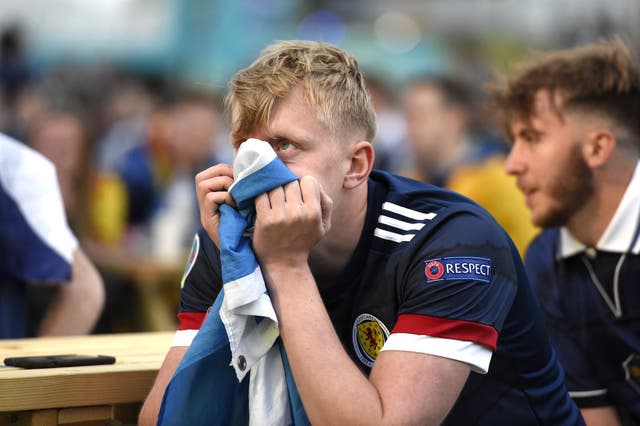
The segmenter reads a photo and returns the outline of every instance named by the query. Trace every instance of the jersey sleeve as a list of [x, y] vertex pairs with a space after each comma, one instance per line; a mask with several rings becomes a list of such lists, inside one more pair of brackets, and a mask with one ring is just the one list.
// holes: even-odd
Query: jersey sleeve
[[579, 342], [576, 332], [571, 328], [569, 319], [564, 315], [561, 305], [562, 301], [558, 291], [558, 282], [553, 263], [555, 256], [551, 238], [536, 238], [527, 251], [525, 259], [525, 267], [535, 293], [539, 300], [550, 339], [553, 344], [565, 373], [565, 384], [571, 396], [579, 407], [583, 408], [613, 405], [607, 394], [607, 386], [600, 381], [594, 372], [599, 370], [590, 360], [586, 348]]
[[459, 213], [442, 221], [433, 229], [427, 230], [417, 235], [413, 250], [403, 266], [407, 272], [402, 275], [400, 302], [397, 321], [383, 350], [393, 349], [420, 352], [455, 359], [470, 364], [474, 371], [486, 373], [503, 325], [517, 291], [514, 257], [515, 249], [502, 229], [491, 219], [482, 215], [466, 213]]
[[0, 169], [0, 252], [11, 254], [0, 259], [0, 269], [13, 279], [36, 283], [62, 283], [70, 280], [73, 255], [78, 246], [78, 242], [68, 225], [54, 165], [42, 155], [15, 141], [0, 135]]
[[219, 251], [204, 229], [202, 227], [195, 235], [181, 282], [181, 291], [178, 318], [178, 330], [174, 339], [173, 346], [180, 346], [189, 345], [191, 341], [199, 329], [209, 308], [213, 303], [222, 287], [222, 281]]

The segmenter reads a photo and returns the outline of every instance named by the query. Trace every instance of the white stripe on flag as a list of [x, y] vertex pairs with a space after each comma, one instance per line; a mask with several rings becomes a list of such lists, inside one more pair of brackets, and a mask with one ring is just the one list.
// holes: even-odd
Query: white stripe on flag
[[233, 164], [234, 182], [229, 189], [229, 192], [236, 183], [261, 169], [273, 161], [277, 156], [275, 152], [269, 144], [270, 143], [254, 138], [250, 138], [241, 144], [243, 145], [247, 144], [245, 151], [250, 148], [249, 152], [254, 155], [249, 155], [237, 156]]

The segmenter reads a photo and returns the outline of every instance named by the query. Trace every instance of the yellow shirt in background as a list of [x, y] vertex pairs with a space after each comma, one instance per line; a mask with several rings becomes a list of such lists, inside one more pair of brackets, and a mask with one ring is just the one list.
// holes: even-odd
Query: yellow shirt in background
[[496, 155], [480, 163], [461, 166], [452, 174], [447, 182], [447, 188], [467, 196], [479, 204], [491, 213], [499, 224], [504, 228], [513, 240], [522, 257], [528, 245], [540, 230], [532, 224], [529, 210], [526, 205], [524, 195], [517, 187], [516, 178], [507, 174], [503, 168], [505, 158], [501, 155]]

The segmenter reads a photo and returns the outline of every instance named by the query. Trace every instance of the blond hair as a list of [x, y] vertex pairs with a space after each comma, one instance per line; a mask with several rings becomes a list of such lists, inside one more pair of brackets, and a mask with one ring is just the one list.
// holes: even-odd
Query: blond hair
[[332, 134], [347, 134], [372, 141], [376, 131], [375, 115], [371, 99], [356, 60], [341, 49], [323, 42], [299, 41], [278, 41], [264, 49], [259, 58], [248, 67], [238, 72], [230, 82], [226, 102], [228, 106], [237, 109], [238, 114], [234, 121], [233, 136], [238, 139], [248, 138], [250, 133], [267, 125], [276, 102], [289, 94], [294, 87], [302, 84], [307, 101], [314, 107], [319, 121], [326, 125]]

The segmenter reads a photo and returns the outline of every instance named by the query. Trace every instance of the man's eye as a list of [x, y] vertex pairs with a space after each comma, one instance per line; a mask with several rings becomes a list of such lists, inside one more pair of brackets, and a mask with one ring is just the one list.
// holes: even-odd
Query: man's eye
[[521, 134], [521, 139], [528, 143], [535, 143], [539, 141], [540, 139], [540, 135], [536, 133], [530, 132], [526, 132]]
[[277, 151], [285, 152], [291, 150], [293, 146], [290, 142], [286, 141], [282, 141], [277, 144]]

